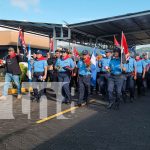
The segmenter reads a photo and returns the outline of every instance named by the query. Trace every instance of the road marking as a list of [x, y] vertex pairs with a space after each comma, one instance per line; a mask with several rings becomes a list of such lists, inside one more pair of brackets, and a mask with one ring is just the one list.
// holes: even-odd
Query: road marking
[[[63, 111], [56, 114], [50, 116], [46, 118], [36, 121], [37, 124], [43, 123], [50, 120], [55, 118], [59, 116], [67, 113], [77, 109], [78, 108], [80, 107], [76, 106], [74, 107], [72, 107]], [[91, 100], [90, 103], [95, 102], [95, 100]], [[84, 106], [85, 106], [85, 104], [81, 105]]]
[[61, 115], [72, 111], [80, 107], [75, 106], [77, 107], [72, 107], [69, 109], [67, 109], [63, 111], [48, 117], [38, 121], [35, 123], [39, 124], [47, 121], [57, 117]]

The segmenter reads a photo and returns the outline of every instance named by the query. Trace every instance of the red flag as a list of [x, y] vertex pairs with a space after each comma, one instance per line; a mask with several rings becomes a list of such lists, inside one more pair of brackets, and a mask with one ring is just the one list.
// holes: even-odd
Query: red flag
[[54, 43], [53, 38], [50, 38], [50, 51], [53, 52], [54, 50]]
[[91, 59], [89, 55], [88, 54], [84, 60], [84, 63], [89, 67], [91, 64]]
[[73, 51], [73, 55], [78, 58], [79, 56], [79, 54], [76, 48], [74, 47]]
[[118, 47], [120, 47], [120, 45], [115, 36], [114, 34], [114, 45]]
[[125, 55], [129, 53], [128, 46], [126, 39], [126, 38], [123, 32], [122, 31], [122, 36], [121, 45], [122, 53], [123, 51]]
[[0, 65], [3, 64], [3, 60], [1, 58], [0, 61]]

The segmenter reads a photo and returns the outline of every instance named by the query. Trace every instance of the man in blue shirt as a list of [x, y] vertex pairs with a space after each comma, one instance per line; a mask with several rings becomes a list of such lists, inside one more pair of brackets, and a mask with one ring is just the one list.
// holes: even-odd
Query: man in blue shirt
[[[108, 98], [109, 104], [107, 108], [110, 109], [111, 109], [114, 104], [115, 104], [115, 109], [119, 109], [119, 107], [121, 96], [121, 91], [123, 83], [123, 80], [122, 71], [125, 71], [125, 69], [126, 68], [122, 67], [121, 62], [120, 53], [120, 49], [117, 49], [117, 47], [114, 51], [114, 58], [112, 59], [111, 60], [109, 64], [109, 68], [108, 68], [110, 71], [110, 78], [108, 78]], [[113, 96], [113, 92], [115, 88], [116, 96], [116, 98], [114, 102]]]
[[83, 102], [87, 102], [85, 103], [88, 104], [88, 96], [90, 92], [90, 83], [91, 77], [90, 66], [87, 65], [84, 61], [88, 55], [88, 51], [87, 50], [83, 50], [82, 53], [82, 57], [77, 64], [78, 71], [79, 77], [79, 96], [78, 103], [77, 103], [79, 107], [81, 106]]
[[145, 94], [145, 89], [144, 82], [143, 82], [145, 79], [146, 70], [146, 66], [144, 60], [142, 59], [141, 58], [139, 54], [136, 54], [136, 59], [135, 57], [136, 61], [136, 63], [137, 67], [136, 65], [137, 69], [137, 87], [138, 95]]
[[130, 56], [131, 53], [130, 52], [125, 56], [127, 61], [127, 62], [123, 65], [126, 70], [123, 74], [125, 78], [123, 85], [122, 93], [123, 95], [123, 99], [125, 103], [126, 101], [126, 96], [127, 98], [126, 94], [126, 90], [129, 90], [130, 94], [130, 102], [133, 102], [135, 95], [135, 81], [137, 77], [136, 74], [137, 76], [136, 69], [136, 63], [135, 59]]
[[110, 75], [110, 73], [108, 69], [111, 58], [111, 53], [112, 55], [111, 50], [106, 50], [105, 53], [106, 53], [106, 57], [102, 58], [99, 62], [99, 66], [101, 70], [100, 73], [98, 81], [99, 81], [99, 86], [100, 86], [99, 88], [101, 92], [101, 93], [103, 96], [104, 97], [105, 97], [107, 93], [108, 79]]
[[[38, 50], [36, 54], [36, 58], [37, 57], [34, 61], [33, 66], [33, 84], [34, 88], [33, 86], [34, 97], [37, 102], [39, 102], [41, 96], [44, 95], [45, 84], [43, 83], [46, 79], [47, 75], [47, 66], [48, 66], [46, 58], [43, 57], [42, 52], [43, 51]], [[40, 90], [38, 92], [37, 86], [39, 86]], [[36, 83], [39, 82], [39, 84]]]
[[75, 64], [73, 60], [72, 59], [71, 57], [70, 59], [69, 53], [67, 49], [64, 49], [60, 52], [62, 52], [62, 57], [58, 58], [55, 65], [55, 69], [57, 69], [58, 73], [58, 80], [60, 83], [64, 83], [62, 89], [62, 95], [63, 95], [65, 99], [61, 102], [68, 104], [66, 103], [71, 103], [71, 95], [69, 86], [71, 78], [71, 74], [75, 66]]
[[147, 69], [148, 67], [149, 64], [150, 66], [150, 59], [148, 58], [148, 54], [147, 53], [143, 53], [143, 60], [146, 68], [146, 72], [145, 77], [144, 84], [145, 88], [148, 87], [150, 88], [150, 70]]
[[150, 64], [150, 59], [148, 58], [148, 54], [147, 53], [143, 53], [143, 60], [145, 64], [145, 66], [149, 64]]

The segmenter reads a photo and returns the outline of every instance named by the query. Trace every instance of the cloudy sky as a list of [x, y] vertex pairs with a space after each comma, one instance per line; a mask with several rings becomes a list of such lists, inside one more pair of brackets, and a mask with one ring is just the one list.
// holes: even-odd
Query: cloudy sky
[[118, 15], [135, 12], [146, 10], [150, 9], [150, 1], [148, 0], [92, 0], [41, 0], [0, 0], [0, 19], [22, 20], [29, 21], [42, 22], [59, 23], [63, 24], [63, 21], [67, 21], [69, 23], [73, 23], [95, 19], [97, 19]]

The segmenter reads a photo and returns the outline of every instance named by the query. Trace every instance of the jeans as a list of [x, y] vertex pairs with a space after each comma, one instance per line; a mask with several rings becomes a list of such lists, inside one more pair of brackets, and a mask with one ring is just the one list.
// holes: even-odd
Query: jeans
[[122, 88], [123, 94], [127, 92], [126, 91], [127, 89], [130, 93], [130, 98], [134, 98], [135, 96], [135, 81], [133, 76], [129, 74], [127, 75], [123, 75], [127, 78], [126, 79], [123, 84], [123, 90]]
[[15, 85], [16, 84], [18, 92], [18, 95], [21, 94], [21, 89], [20, 80], [20, 76], [19, 75], [15, 75], [8, 73], [6, 73], [5, 78], [5, 83], [4, 88], [3, 95], [6, 96], [8, 95], [8, 91], [11, 81], [14, 81]]
[[101, 93], [104, 97], [107, 93], [108, 83], [108, 79], [110, 76], [110, 74], [108, 73], [103, 73], [105, 74], [101, 74], [98, 80], [99, 84], [99, 88], [101, 92]]
[[145, 94], [145, 85], [144, 82], [145, 84], [145, 79], [142, 78], [142, 73], [137, 73], [137, 81], [136, 79], [137, 89], [138, 95]]
[[62, 90], [62, 94], [65, 99], [64, 98], [64, 102], [68, 102], [69, 101], [70, 103], [72, 98], [71, 97], [70, 87], [69, 86], [70, 82], [71, 78], [70, 80], [70, 75], [69, 74], [65, 72], [62, 72], [58, 74], [58, 81], [62, 83], [63, 83]]

